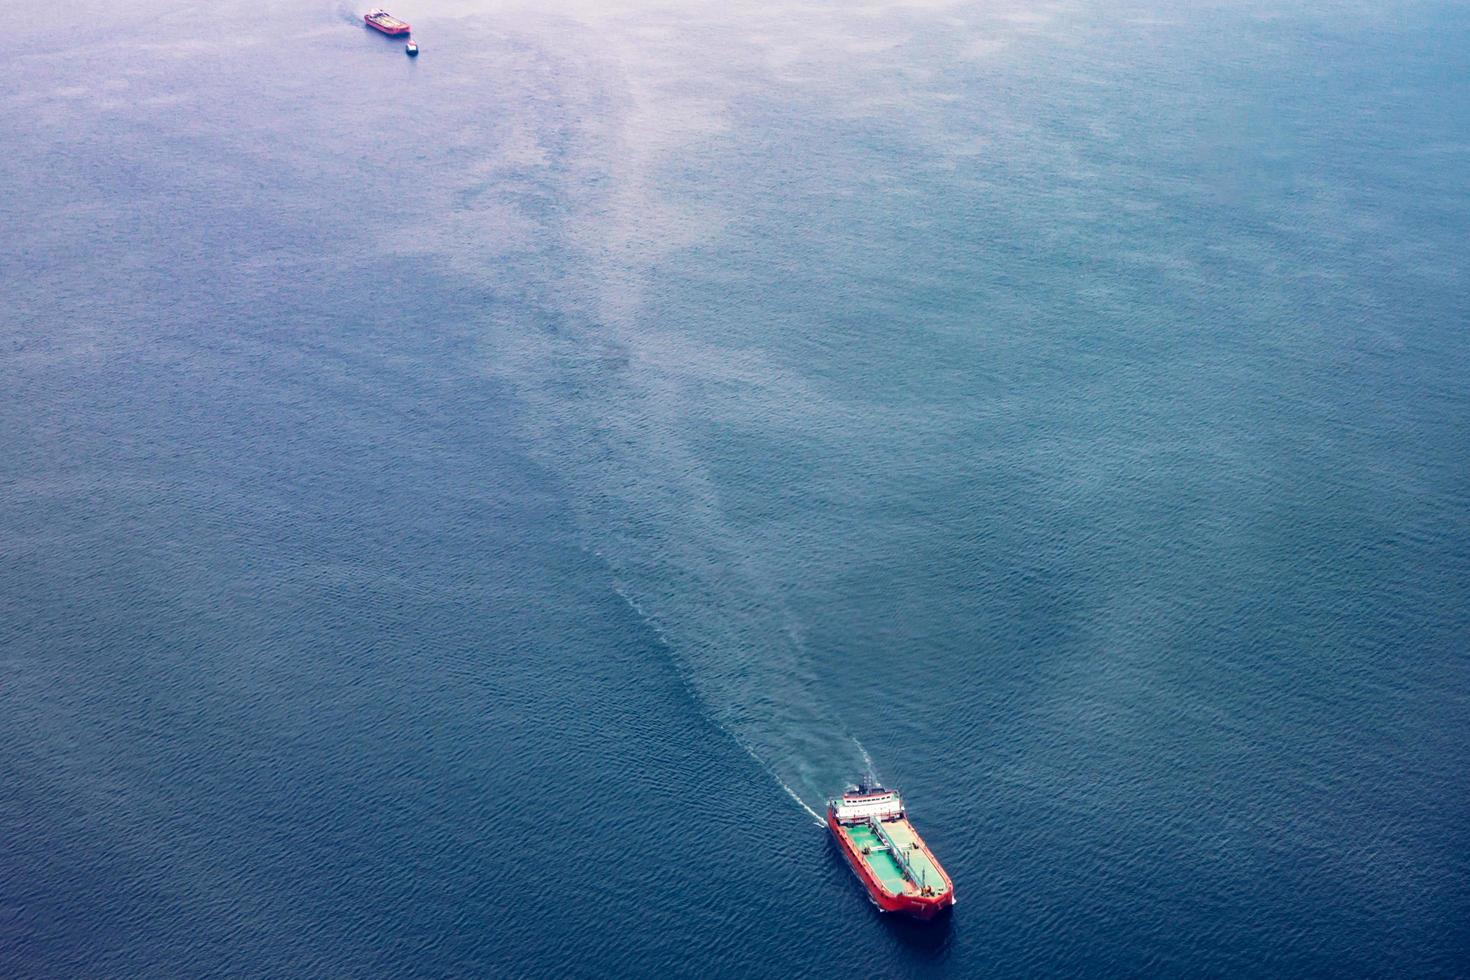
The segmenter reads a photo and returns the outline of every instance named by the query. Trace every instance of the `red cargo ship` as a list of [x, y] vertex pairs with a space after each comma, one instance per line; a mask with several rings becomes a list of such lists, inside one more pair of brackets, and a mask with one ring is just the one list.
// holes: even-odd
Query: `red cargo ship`
[[909, 822], [899, 793], [880, 787], [857, 786], [828, 803], [827, 824], [847, 860], [877, 906], [884, 912], [902, 912], [920, 919], [930, 919], [955, 903], [954, 890], [950, 879]]
[[410, 31], [410, 25], [389, 15], [385, 10], [378, 8], [364, 15], [364, 19], [367, 25], [387, 35], [394, 36], [408, 35]]

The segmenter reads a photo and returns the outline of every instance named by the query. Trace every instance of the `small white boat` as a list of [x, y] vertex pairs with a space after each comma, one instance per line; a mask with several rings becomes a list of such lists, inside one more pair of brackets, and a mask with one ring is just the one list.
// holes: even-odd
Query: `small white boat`
[[419, 49], [417, 43], [413, 41], [408, 41], [405, 46], [405, 49], [408, 56], [415, 57], [419, 54]]

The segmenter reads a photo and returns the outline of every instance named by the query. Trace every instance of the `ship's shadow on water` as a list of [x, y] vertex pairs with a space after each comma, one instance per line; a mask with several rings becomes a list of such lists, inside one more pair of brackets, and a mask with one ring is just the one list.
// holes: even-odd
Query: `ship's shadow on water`
[[905, 916], [883, 912], [865, 896], [863, 888], [829, 834], [827, 851], [829, 862], [835, 875], [839, 876], [843, 884], [851, 888], [853, 896], [862, 896], [874, 928], [881, 928], [891, 936], [895, 943], [914, 955], [936, 961], [943, 959], [947, 955], [954, 933], [955, 908], [946, 909], [931, 921], [921, 921]]
[[944, 910], [933, 920], [926, 922], [916, 920], [908, 917], [882, 913], [875, 908], [872, 912], [881, 919], [884, 927], [897, 943], [910, 952], [936, 961], [946, 956], [951, 943], [955, 913], [952, 908]]

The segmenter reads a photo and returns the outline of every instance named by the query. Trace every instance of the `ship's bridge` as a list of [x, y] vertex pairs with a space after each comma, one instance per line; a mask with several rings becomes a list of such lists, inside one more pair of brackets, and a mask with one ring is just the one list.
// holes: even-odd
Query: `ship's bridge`
[[848, 823], [871, 820], [888, 820], [904, 816], [903, 804], [899, 793], [879, 787], [869, 789], [865, 787], [857, 791], [845, 793], [841, 798], [829, 802], [838, 823]]

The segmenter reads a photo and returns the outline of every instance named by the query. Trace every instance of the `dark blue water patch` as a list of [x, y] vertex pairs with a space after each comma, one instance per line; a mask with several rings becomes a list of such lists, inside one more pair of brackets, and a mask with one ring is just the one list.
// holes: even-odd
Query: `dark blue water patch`
[[[337, 412], [324, 421], [297, 407], [297, 386], [321, 385], [320, 359], [301, 359], [282, 341], [258, 367], [274, 383], [191, 384], [161, 399], [100, 373], [77, 411], [100, 443], [143, 426], [172, 436], [168, 459], [125, 458], [106, 482], [59, 488], [49, 509], [32, 505], [6, 523], [32, 541], [7, 564], [7, 622], [28, 656], [11, 683], [24, 693], [9, 716], [17, 766], [6, 811], [12, 815], [17, 958], [60, 972], [442, 972], [456, 965], [525, 973], [549, 962], [591, 976], [604, 955], [651, 955], [646, 921], [717, 915], [701, 882], [780, 877], [778, 856], [793, 849], [819, 868], [812, 829], [726, 738], [711, 734], [654, 642], [608, 585], [603, 565], [578, 545], [550, 484], [505, 435], [505, 404], [475, 376], [436, 375], [430, 397], [421, 371], [392, 372], [334, 350]], [[601, 907], [601, 940], [589, 945], [585, 927], [552, 942], [545, 924], [585, 902]], [[741, 845], [735, 819], [748, 813], [750, 792], [775, 816], [774, 846]], [[410, 330], [377, 347], [380, 357], [413, 351], [416, 369], [438, 359], [439, 334]], [[47, 596], [84, 594], [93, 599], [51, 624]], [[740, 787], [702, 780], [732, 768], [747, 772]], [[535, 626], [549, 614], [566, 623], [553, 642]], [[675, 963], [681, 944], [670, 938], [656, 962]], [[375, 334], [371, 322], [357, 332], [360, 352]], [[602, 582], [590, 600], [574, 582]], [[442, 915], [466, 925], [447, 938]], [[683, 736], [664, 731], [669, 723], [695, 726]], [[188, 451], [206, 433], [213, 452]]]

